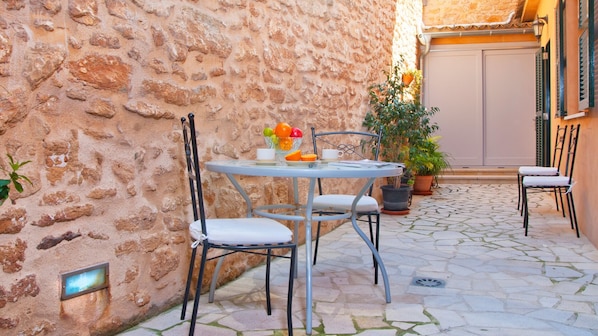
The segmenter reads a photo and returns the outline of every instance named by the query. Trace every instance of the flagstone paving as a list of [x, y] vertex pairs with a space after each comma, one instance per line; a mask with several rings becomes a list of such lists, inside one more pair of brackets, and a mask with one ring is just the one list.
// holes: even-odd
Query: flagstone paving
[[[372, 256], [348, 223], [321, 238], [317, 265], [313, 269], [313, 335], [360, 335], [364, 336], [409, 335], [486, 335], [517, 336], [598, 335], [598, 251], [584, 236], [577, 238], [568, 221], [558, 212], [549, 193], [530, 194], [530, 224], [528, 236], [524, 236], [521, 218], [517, 209], [517, 186], [513, 184], [479, 185], [454, 184], [439, 186], [431, 196], [416, 196], [409, 214], [404, 216], [382, 215], [380, 251], [390, 277], [392, 303], [385, 303], [383, 285], [373, 285]], [[273, 313], [269, 317], [265, 310], [263, 266], [253, 269], [237, 280], [217, 289], [214, 303], [207, 303], [207, 295], [202, 296], [195, 335], [242, 336], [286, 335], [285, 304], [288, 260], [278, 260], [274, 262], [272, 281]], [[118, 335], [125, 336], [178, 336], [188, 334], [190, 314], [183, 321], [179, 320], [180, 310], [179, 306]], [[294, 292], [294, 335], [304, 335], [305, 306], [304, 267], [300, 268]], [[445, 281], [442, 287], [424, 287], [411, 284], [414, 277]], [[305, 265], [303, 245], [300, 249], [300, 264]]]

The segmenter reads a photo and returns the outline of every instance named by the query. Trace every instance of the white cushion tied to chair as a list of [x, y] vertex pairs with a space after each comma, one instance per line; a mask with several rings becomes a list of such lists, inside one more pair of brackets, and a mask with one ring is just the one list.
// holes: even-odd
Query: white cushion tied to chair
[[[277, 257], [290, 259], [286, 314], [287, 320], [288, 335], [293, 335], [292, 322], [292, 306], [294, 275], [296, 260], [296, 244], [293, 240], [293, 232], [283, 224], [273, 219], [259, 218], [207, 218], [204, 207], [197, 141], [194, 116], [191, 112], [188, 116], [189, 120], [182, 118], [184, 147], [194, 221], [189, 226], [190, 235], [193, 240], [191, 245], [192, 251], [185, 289], [181, 314], [181, 320], [185, 319], [186, 309], [194, 272], [194, 267], [197, 250], [201, 246], [201, 257], [189, 331], [189, 336], [194, 334], [205, 267], [208, 260], [223, 258], [229, 254], [241, 252], [265, 256], [266, 260], [266, 275], [265, 279], [266, 303], [267, 314], [271, 316], [270, 280], [271, 258]], [[213, 300], [213, 291], [221, 263], [215, 267], [209, 301]], [[208, 258], [209, 249], [217, 249], [223, 252]], [[280, 254], [274, 254], [273, 250], [280, 251]], [[283, 254], [290, 250], [290, 255]]]
[[[564, 192], [567, 200], [567, 204], [571, 227], [576, 231], [577, 237], [580, 237], [575, 208], [573, 193], [573, 187], [575, 183], [573, 179], [573, 171], [575, 163], [579, 133], [580, 129], [580, 124], [570, 127], [568, 145], [566, 148], [567, 153], [565, 171], [564, 175], [550, 176], [524, 176], [521, 182], [521, 188], [523, 203], [522, 211], [524, 218], [523, 225], [525, 229], [525, 235], [527, 236], [529, 224], [529, 216], [528, 193], [530, 190], [543, 191], [554, 191], [555, 197], [560, 197], [562, 214], [565, 216], [565, 212], [562, 197], [562, 193]], [[558, 209], [558, 199], [557, 201], [557, 211]]]
[[[321, 210], [339, 210], [346, 211], [351, 210], [352, 203], [355, 197], [352, 195], [336, 194], [318, 195], [314, 200], [314, 209]], [[375, 212], [379, 211], [379, 205], [376, 199], [370, 196], [363, 196], [358, 202], [356, 208], [356, 212]]]
[[200, 220], [196, 221], [190, 224], [189, 229], [191, 237], [197, 242], [209, 239], [212, 244], [229, 245], [273, 244], [291, 241], [293, 234], [291, 230], [274, 220], [263, 218], [232, 218], [230, 219], [206, 219], [206, 226], [209, 236], [203, 234]]

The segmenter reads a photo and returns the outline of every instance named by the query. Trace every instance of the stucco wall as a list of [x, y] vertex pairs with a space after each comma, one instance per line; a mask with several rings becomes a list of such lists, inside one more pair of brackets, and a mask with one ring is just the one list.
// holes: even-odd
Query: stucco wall
[[[313, 125], [320, 129], [359, 128], [367, 109], [367, 86], [381, 80], [392, 59], [392, 40], [400, 40], [401, 29], [395, 29], [395, 0], [362, 0], [262, 1], [234, 0], [185, 1], [65, 0], [34, 1], [12, 0], [0, 3], [0, 165], [7, 167], [6, 152], [21, 161], [32, 160], [20, 171], [33, 181], [22, 194], [10, 193], [14, 204], [6, 203], [0, 208], [0, 335], [68, 335], [109, 334], [180, 301], [190, 250], [186, 223], [191, 217], [181, 148], [180, 117], [192, 111], [197, 115], [203, 159], [252, 158], [255, 148], [263, 146], [262, 129], [283, 120], [306, 131]], [[102, 262], [110, 262], [110, 288], [61, 302], [59, 274]], [[244, 216], [240, 197], [224, 177], [209, 173], [204, 176], [207, 192], [206, 202], [211, 216]], [[243, 183], [256, 203], [287, 201], [290, 185], [283, 179], [244, 179]], [[230, 257], [221, 282], [233, 278], [259, 260]], [[399, 51], [406, 55], [416, 53], [412, 42]], [[422, 10], [408, 1], [398, 3], [415, 12]], [[418, 20], [406, 20], [400, 24], [415, 24]], [[340, 185], [339, 192], [352, 186]], [[309, 150], [308, 140], [301, 148]]]
[[[598, 125], [598, 117], [596, 113], [596, 106], [588, 110], [585, 116], [568, 120], [554, 117], [552, 124], [552, 133], [555, 133], [557, 125], [581, 125], [574, 171], [575, 184], [573, 189], [578, 223], [582, 232], [598, 248], [598, 223], [596, 219], [597, 213], [598, 195], [595, 191], [598, 186], [598, 178], [595, 172], [598, 165], [598, 157], [594, 154], [598, 145], [598, 138], [594, 130]], [[566, 92], [566, 108], [569, 115], [578, 114], [579, 110], [578, 97], [579, 92], [578, 77], [578, 14], [576, 6], [566, 6], [566, 50], [567, 64], [565, 88]], [[555, 8], [557, 8], [557, 0], [544, 0], [540, 2], [537, 15], [542, 16], [548, 15], [548, 22], [545, 33], [541, 42], [544, 46], [550, 39], [551, 43], [551, 58], [552, 74], [557, 74], [556, 53], [556, 25]], [[558, 108], [556, 94], [551, 96], [551, 116], [556, 116]], [[551, 92], [558, 92], [556, 76], [551, 77]], [[595, 83], [594, 92], [595, 102], [598, 102], [598, 90]], [[598, 42], [594, 41], [594, 49], [598, 48]], [[594, 67], [594, 77], [598, 74]]]

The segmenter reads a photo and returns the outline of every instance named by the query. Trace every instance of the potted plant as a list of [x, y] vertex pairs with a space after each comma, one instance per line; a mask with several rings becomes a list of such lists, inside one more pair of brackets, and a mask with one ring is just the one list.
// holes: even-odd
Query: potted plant
[[413, 69], [409, 69], [401, 73], [402, 74], [401, 79], [403, 83], [405, 86], [409, 86], [413, 81], [418, 73], [418, 70]]
[[[396, 64], [387, 72], [385, 81], [371, 86], [369, 92], [371, 110], [366, 114], [363, 124], [369, 131], [382, 131], [380, 157], [386, 161], [405, 163], [407, 167], [406, 176], [411, 173], [410, 169], [409, 158], [412, 146], [419, 144], [429, 137], [439, 127], [429, 119], [436, 112], [437, 108], [428, 109], [420, 103], [421, 74], [419, 70], [410, 71], [415, 75], [414, 81], [407, 84], [403, 80], [404, 64]], [[389, 178], [387, 186], [382, 186], [383, 200], [389, 192], [400, 192], [396, 189], [402, 189], [402, 193], [410, 197], [410, 188], [408, 184], [400, 185], [401, 177]], [[384, 206], [387, 211], [387, 201]]]
[[430, 137], [415, 146], [410, 147], [409, 166], [415, 174], [414, 189], [414, 194], [425, 195], [431, 194], [431, 190], [433, 179], [443, 170], [450, 167], [446, 153], [441, 151], [438, 142], [438, 136]]

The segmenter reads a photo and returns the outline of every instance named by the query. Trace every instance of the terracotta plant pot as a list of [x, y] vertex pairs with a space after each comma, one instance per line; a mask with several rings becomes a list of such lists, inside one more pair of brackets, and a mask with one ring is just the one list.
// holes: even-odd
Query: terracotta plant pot
[[409, 86], [414, 79], [414, 75], [410, 74], [402, 74], [402, 81], [405, 86]]
[[413, 186], [413, 193], [416, 195], [431, 195], [432, 193], [431, 186], [432, 188], [432, 183], [435, 177], [431, 175], [427, 176], [423, 176], [417, 175], [415, 178], [415, 182]]

